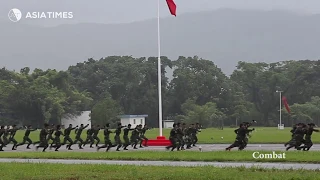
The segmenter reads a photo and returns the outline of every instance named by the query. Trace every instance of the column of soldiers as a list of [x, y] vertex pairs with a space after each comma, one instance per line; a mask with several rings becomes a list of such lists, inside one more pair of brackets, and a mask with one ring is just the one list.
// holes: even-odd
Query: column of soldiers
[[[33, 142], [29, 137], [30, 133], [38, 129], [32, 129], [32, 126], [30, 125], [26, 127], [25, 132], [23, 139], [21, 143], [19, 143], [15, 140], [15, 136], [18, 129], [16, 125], [13, 125], [12, 128], [3, 126], [0, 127], [0, 151], [3, 151], [3, 147], [6, 147], [9, 143], [13, 142], [12, 150], [16, 150], [18, 146], [28, 143], [26, 148], [31, 150], [30, 145], [34, 145], [38, 144], [35, 149], [43, 148], [43, 153], [48, 148], [52, 149], [53, 147], [57, 152], [62, 145], [66, 145], [67, 150], [72, 150], [71, 145], [78, 144], [79, 149], [83, 149], [84, 145], [90, 144], [90, 148], [93, 148], [94, 143], [98, 151], [102, 148], [107, 148], [106, 152], [113, 147], [117, 147], [115, 151], [120, 151], [120, 147], [124, 150], [128, 150], [127, 148], [131, 145], [134, 149], [138, 149], [137, 146], [139, 144], [141, 148], [146, 147], [148, 139], [146, 138], [145, 134], [148, 129], [147, 125], [138, 125], [134, 128], [131, 128], [131, 123], [127, 126], [123, 126], [119, 122], [115, 131], [110, 131], [110, 124], [106, 124], [102, 129], [99, 125], [94, 126], [87, 130], [87, 136], [85, 142], [81, 137], [83, 130], [87, 128], [89, 124], [85, 125], [81, 124], [80, 126], [73, 127], [71, 123], [62, 133], [62, 129], [61, 125], [51, 125], [45, 123], [39, 134], [39, 141]], [[100, 142], [98, 135], [101, 129], [104, 133], [104, 145], [98, 146]], [[116, 144], [111, 144], [110, 135], [111, 133], [115, 133], [114, 140]], [[76, 134], [74, 142], [71, 138], [70, 134], [74, 129]], [[124, 132], [123, 136], [124, 144], [121, 140], [122, 127]], [[131, 130], [131, 136], [129, 140], [129, 133]], [[61, 136], [63, 136], [63, 140], [61, 143]], [[142, 144], [143, 141], [146, 144]]]
[[171, 145], [166, 147], [167, 150], [175, 151], [173, 150], [177, 149], [177, 151], [188, 149], [190, 149], [195, 146], [198, 140], [197, 136], [198, 132], [201, 132], [200, 125], [199, 123], [194, 124], [190, 124], [188, 128], [186, 124], [187, 123], [174, 123], [173, 125], [173, 129], [171, 129], [169, 139], [171, 143]]
[[284, 147], [285, 145], [287, 151], [292, 148], [294, 148], [298, 150], [309, 151], [310, 149], [313, 145], [313, 143], [311, 139], [313, 132], [319, 132], [319, 130], [315, 129], [314, 130], [315, 124], [313, 123], [307, 124], [301, 123], [297, 123], [299, 124], [294, 125], [293, 129], [290, 132], [292, 133], [290, 141], [284, 144]]
[[237, 147], [238, 147], [238, 150], [242, 150], [245, 149], [248, 143], [249, 138], [251, 137], [250, 134], [250, 133], [256, 129], [252, 128], [254, 129], [248, 129], [253, 123], [257, 123], [256, 122], [255, 120], [252, 120], [252, 122], [245, 122], [241, 123], [239, 128], [235, 130], [234, 131], [236, 135], [236, 139], [235, 142], [228, 147], [227, 146], [226, 151], [230, 151], [232, 148]]

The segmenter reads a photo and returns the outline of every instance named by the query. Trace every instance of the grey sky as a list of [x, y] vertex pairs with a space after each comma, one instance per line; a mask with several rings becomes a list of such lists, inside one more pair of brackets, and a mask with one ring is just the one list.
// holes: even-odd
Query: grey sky
[[[17, 8], [23, 11], [72, 11], [75, 15], [74, 19], [68, 22], [64, 21], [59, 22], [56, 24], [65, 23], [77, 23], [82, 22], [105, 23], [119, 23], [137, 21], [156, 17], [157, 13], [157, 0], [95, 0], [90, 2], [86, 0], [56, 0], [52, 1], [48, 0], [1, 0], [0, 5], [0, 18], [3, 20], [8, 20], [7, 16], [10, 9]], [[222, 8], [253, 9], [261, 9], [268, 10], [281, 9], [306, 13], [320, 13], [320, 0], [240, 0], [175, 0], [178, 7], [177, 13], [179, 14], [189, 12], [208, 10], [212, 10]], [[161, 0], [161, 16], [169, 16], [165, 0]]]

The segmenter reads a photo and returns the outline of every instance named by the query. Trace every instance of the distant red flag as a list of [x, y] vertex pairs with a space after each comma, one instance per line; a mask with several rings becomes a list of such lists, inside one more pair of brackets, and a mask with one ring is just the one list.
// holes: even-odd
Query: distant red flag
[[173, 0], [166, 0], [167, 4], [171, 14], [172, 15], [176, 16], [176, 5]]
[[291, 112], [287, 101], [286, 97], [283, 96], [282, 99], [284, 105], [288, 113], [290, 113]]

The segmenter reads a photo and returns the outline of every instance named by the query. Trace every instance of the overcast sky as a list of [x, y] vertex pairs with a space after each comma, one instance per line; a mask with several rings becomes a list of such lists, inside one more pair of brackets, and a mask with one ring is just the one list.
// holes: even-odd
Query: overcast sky
[[[7, 20], [9, 10], [13, 8], [19, 8], [22, 12], [31, 11], [64, 11], [73, 12], [75, 16], [71, 23], [85, 22], [106, 23], [119, 23], [137, 21], [156, 17], [157, 13], [157, 0], [95, 0], [91, 1], [85, 0], [1, 0], [0, 5], [0, 18]], [[320, 13], [320, 0], [175, 0], [177, 7], [177, 11], [178, 15], [182, 13], [209, 10], [213, 10], [221, 8], [252, 9], [275, 10], [280, 10], [280, 9], [306, 13]], [[169, 16], [165, 0], [161, 0], [161, 16]]]

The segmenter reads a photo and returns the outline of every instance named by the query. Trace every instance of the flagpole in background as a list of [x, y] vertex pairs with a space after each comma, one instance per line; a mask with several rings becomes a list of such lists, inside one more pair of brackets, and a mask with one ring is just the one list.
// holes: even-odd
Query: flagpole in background
[[[171, 144], [170, 140], [166, 139], [162, 132], [163, 128], [163, 120], [162, 101], [162, 91], [161, 74], [162, 76], [161, 69], [161, 53], [160, 34], [160, 0], [156, 0], [158, 1], [157, 9], [158, 7], [157, 24], [157, 30], [158, 36], [157, 40], [158, 44], [158, 86], [159, 106], [159, 136], [157, 136], [157, 139], [149, 139], [147, 142], [143, 141], [143, 144], [147, 143], [148, 146], [170, 146]], [[174, 2], [174, 0], [166, 0], [169, 10], [171, 14], [172, 15], [176, 16], [176, 5]]]
[[158, 44], [158, 88], [159, 106], [159, 136], [161, 137], [163, 135], [162, 132], [162, 123], [163, 125], [162, 120], [163, 122], [162, 115], [162, 91], [161, 74], [161, 54], [160, 31], [160, 0], [156, 0], [158, 1], [158, 9], [157, 26], [158, 40], [157, 38]]

